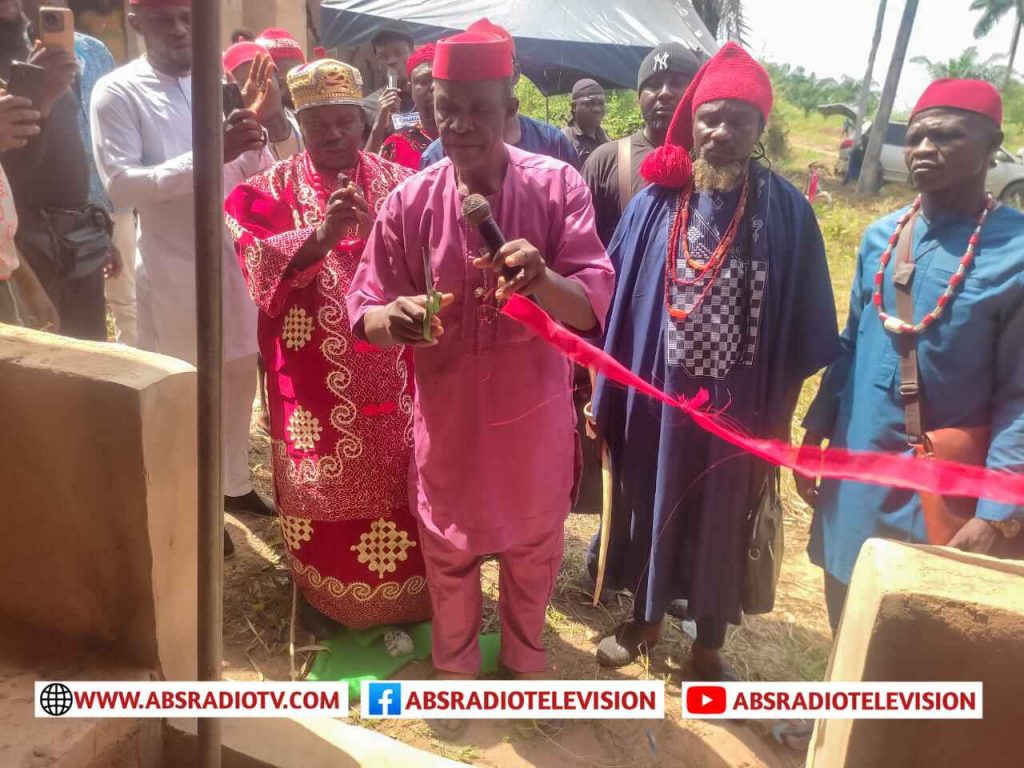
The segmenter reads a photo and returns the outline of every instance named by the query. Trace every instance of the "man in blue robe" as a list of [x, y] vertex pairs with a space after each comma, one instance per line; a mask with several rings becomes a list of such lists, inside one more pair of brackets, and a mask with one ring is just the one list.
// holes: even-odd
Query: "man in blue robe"
[[[648, 156], [642, 171], [652, 183], [628, 207], [609, 249], [619, 281], [607, 329], [605, 351], [642, 377], [675, 396], [693, 397], [706, 390], [712, 407], [755, 436], [788, 440], [793, 412], [804, 380], [833, 360], [839, 351], [836, 314], [822, 238], [810, 206], [792, 185], [751, 158], [771, 110], [772, 92], [768, 74], [742, 48], [730, 42], [701, 69], [676, 111], [666, 144]], [[657, 641], [663, 615], [671, 601], [685, 598], [698, 632], [691, 661], [701, 679], [730, 679], [736, 675], [721, 658], [727, 624], [741, 622], [741, 594], [750, 530], [750, 514], [763, 492], [775, 492], [777, 471], [700, 430], [685, 414], [598, 378], [594, 401], [597, 429], [609, 445], [616, 480], [604, 584], [614, 589], [629, 589], [635, 596], [633, 618], [600, 644], [597, 660], [612, 668], [630, 663]], [[598, 559], [591, 548], [591, 572]]]
[[[894, 333], [883, 325], [880, 310], [898, 318], [894, 280], [903, 261], [897, 248], [883, 275], [881, 308], [873, 300], [881, 259], [908, 208], [890, 214], [868, 228], [859, 251], [841, 357], [829, 368], [804, 423], [807, 430], [805, 444], [818, 446], [828, 439], [832, 447], [911, 454], [901, 386], [900, 336], [915, 339], [922, 429], [988, 427], [991, 434], [986, 463], [989, 468], [1019, 471], [1024, 467], [1024, 215], [1006, 206], [992, 208], [982, 227], [976, 255], [938, 318], [917, 333]], [[958, 270], [984, 210], [996, 205], [985, 192], [986, 176], [994, 154], [1001, 144], [1001, 98], [995, 88], [984, 82], [945, 80], [931, 84], [915, 108], [906, 135], [906, 162], [920, 196], [910, 228], [914, 325], [935, 310]], [[928, 541], [919, 493], [846, 481], [817, 481], [797, 477], [798, 491], [816, 509], [809, 548], [812, 561], [826, 570], [826, 600], [833, 629], [837, 627], [854, 565], [864, 541], [873, 536], [921, 543]], [[949, 544], [968, 551], [999, 553], [1019, 531], [1023, 509], [982, 499]]]

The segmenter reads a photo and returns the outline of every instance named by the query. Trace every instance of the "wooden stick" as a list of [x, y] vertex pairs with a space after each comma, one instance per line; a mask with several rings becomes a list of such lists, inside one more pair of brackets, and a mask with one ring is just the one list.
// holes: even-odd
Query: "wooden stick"
[[597, 607], [600, 603], [600, 596], [603, 589], [607, 560], [612, 510], [613, 486], [610, 451], [607, 441], [601, 439], [601, 448], [602, 478], [603, 497], [598, 567], [593, 598], [593, 606]]

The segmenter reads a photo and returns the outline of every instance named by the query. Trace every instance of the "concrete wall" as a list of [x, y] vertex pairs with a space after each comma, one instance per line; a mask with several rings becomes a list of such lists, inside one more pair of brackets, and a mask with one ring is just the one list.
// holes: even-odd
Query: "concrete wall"
[[6, 634], [25, 633], [44, 654], [60, 646], [65, 652], [77, 648], [109, 656], [117, 664], [158, 670], [169, 679], [194, 679], [196, 660], [196, 402], [194, 369], [179, 361], [111, 345], [81, 342], [0, 325], [0, 417], [4, 438], [0, 442], [0, 514], [5, 530], [0, 539], [0, 622]]
[[308, 52], [311, 48], [308, 38], [305, 0], [223, 0], [222, 24], [225, 41], [232, 30], [239, 27], [245, 27], [257, 34], [269, 27], [280, 27], [288, 30], [294, 34], [299, 42]]
[[837, 681], [900, 681], [983, 682], [984, 720], [831, 720], [818, 722], [807, 763], [809, 768], [862, 768], [866, 766], [926, 766], [930, 768], [1005, 768], [1024, 766], [1020, 737], [1022, 706], [1020, 689], [1024, 676], [1024, 563], [998, 560], [932, 547], [919, 547], [874, 539], [866, 544], [857, 563], [827, 677]]

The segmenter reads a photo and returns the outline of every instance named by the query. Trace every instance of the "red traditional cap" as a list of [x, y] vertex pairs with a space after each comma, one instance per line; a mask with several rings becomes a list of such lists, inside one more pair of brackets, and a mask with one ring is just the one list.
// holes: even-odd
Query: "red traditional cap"
[[679, 188], [688, 184], [692, 175], [692, 165], [689, 155], [694, 146], [693, 121], [697, 109], [704, 104], [720, 100], [742, 101], [755, 107], [767, 122], [773, 103], [773, 90], [768, 72], [739, 45], [729, 41], [700, 69], [688, 88], [677, 108], [669, 128], [665, 144], [648, 155], [641, 167], [641, 173], [650, 183]]
[[473, 24], [464, 32], [439, 41], [435, 53], [433, 74], [436, 79], [458, 81], [489, 81], [513, 77], [515, 47], [508, 32], [484, 19]]
[[467, 28], [466, 32], [476, 32], [487, 33], [506, 38], [511, 42], [512, 48], [513, 59], [515, 59], [516, 53], [515, 41], [509, 31], [505, 28], [499, 25], [492, 23], [488, 18], [483, 18], [473, 23]]
[[423, 64], [433, 62], [437, 45], [434, 43], [428, 43], [414, 50], [408, 59], [406, 67], [408, 77], [411, 78], [413, 70]]
[[268, 28], [262, 32], [256, 42], [265, 48], [276, 62], [286, 59], [298, 59], [305, 64], [306, 60], [305, 53], [300, 45], [290, 32], [281, 28]]
[[223, 64], [225, 72], [231, 73], [240, 66], [255, 60], [260, 53], [264, 54], [268, 53], [264, 47], [256, 43], [250, 42], [241, 42], [233, 45], [227, 49], [223, 55]]
[[1001, 128], [1003, 108], [1001, 95], [995, 87], [987, 82], [979, 80], [946, 78], [934, 81], [928, 86], [915, 106], [911, 116], [911, 120], [919, 113], [932, 108], [949, 108], [978, 113], [988, 118]]

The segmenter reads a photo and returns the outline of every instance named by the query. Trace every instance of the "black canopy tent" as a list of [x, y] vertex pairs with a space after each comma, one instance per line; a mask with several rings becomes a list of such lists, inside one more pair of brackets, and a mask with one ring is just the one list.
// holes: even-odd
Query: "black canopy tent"
[[687, 0], [645, 0], [631, 4], [616, 0], [508, 0], [500, 5], [484, 0], [432, 0], [428, 2], [410, 2], [406, 0], [323, 0], [321, 18], [321, 42], [327, 49], [367, 44], [375, 32], [389, 21], [402, 20], [409, 26], [417, 43], [432, 41], [466, 28], [475, 20], [486, 17], [508, 29], [515, 38], [521, 71], [547, 96], [570, 91], [574, 83], [582, 77], [593, 77], [606, 87], [634, 89], [640, 63], [653, 47], [668, 42], [677, 41], [703, 54], [711, 54], [719, 47]]

